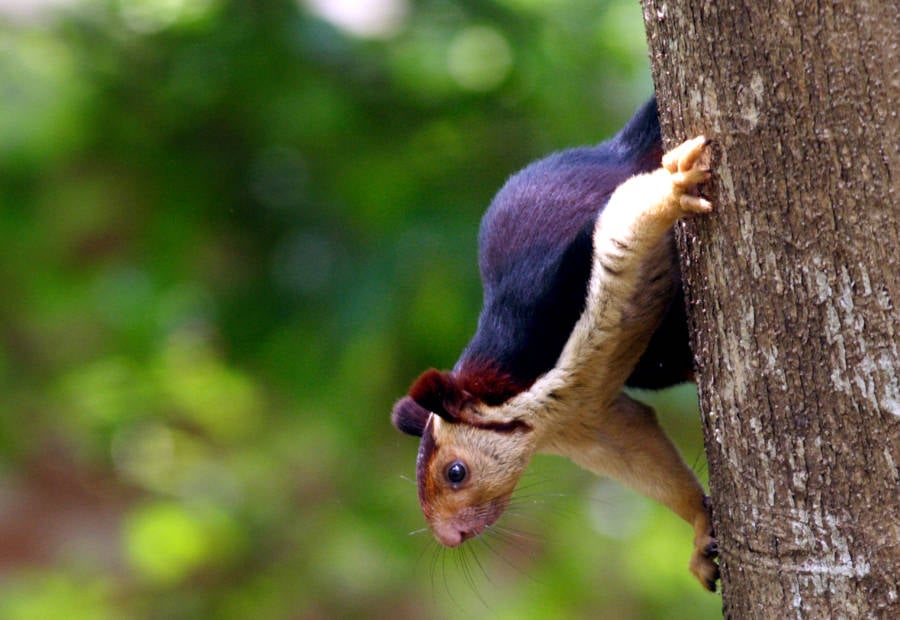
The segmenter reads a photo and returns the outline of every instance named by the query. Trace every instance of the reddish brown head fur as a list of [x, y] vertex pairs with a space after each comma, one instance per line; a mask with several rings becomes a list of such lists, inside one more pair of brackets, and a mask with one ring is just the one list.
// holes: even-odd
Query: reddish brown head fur
[[[514, 410], [491, 405], [489, 401], [506, 401], [517, 389], [511, 380], [496, 381], [500, 373], [485, 373], [482, 380], [472, 373], [441, 372], [431, 369], [422, 374], [411, 387], [409, 394], [394, 405], [391, 422], [401, 431], [422, 437], [415, 467], [421, 508], [438, 540], [447, 546], [454, 546], [480, 533], [497, 519], [505, 509], [515, 485], [534, 449], [531, 424], [516, 416]], [[484, 389], [492, 380], [503, 389], [485, 394]], [[465, 472], [459, 480], [449, 473], [452, 467]]]
[[464, 391], [474, 395], [482, 402], [491, 406], [498, 406], [530, 387], [531, 382], [518, 380], [509, 373], [502, 371], [495, 363], [479, 360], [467, 360], [458, 371], [458, 383]]
[[462, 389], [454, 375], [447, 372], [441, 372], [435, 369], [429, 369], [422, 374], [411, 387], [409, 393], [411, 398], [424, 408], [450, 421], [457, 421], [457, 414], [466, 401], [472, 399], [471, 395]]

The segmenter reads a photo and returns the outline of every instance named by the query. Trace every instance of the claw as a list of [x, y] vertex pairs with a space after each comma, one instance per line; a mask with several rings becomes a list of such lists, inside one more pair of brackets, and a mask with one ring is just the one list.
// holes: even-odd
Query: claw
[[708, 143], [706, 137], [701, 135], [686, 143], [687, 146], [686, 151], [679, 159], [679, 171], [686, 172], [692, 169], [697, 160], [705, 153], [705, 147]]
[[691, 195], [684, 195], [679, 198], [679, 203], [683, 210], [687, 212], [700, 213], [704, 213], [712, 211], [713, 207], [712, 203], [703, 198]]
[[675, 208], [678, 217], [693, 213], [706, 213], [712, 211], [713, 207], [712, 203], [708, 200], [699, 196], [697, 190], [698, 186], [709, 181], [713, 175], [707, 161], [703, 161], [707, 151], [707, 145], [711, 142], [703, 135], [684, 142], [664, 155], [662, 162], [662, 166], [670, 175], [672, 186], [669, 205]]
[[694, 540], [694, 551], [691, 557], [690, 570], [706, 589], [712, 592], [716, 592], [716, 582], [720, 577], [719, 567], [715, 559], [718, 555], [718, 542], [714, 536], [710, 519], [711, 503], [708, 497], [703, 497], [703, 508], [695, 522], [696, 536]]
[[703, 154], [706, 146], [709, 142], [705, 136], [701, 135], [685, 142], [665, 154], [662, 161], [662, 166], [667, 169], [670, 173], [684, 172], [693, 168], [694, 164]]

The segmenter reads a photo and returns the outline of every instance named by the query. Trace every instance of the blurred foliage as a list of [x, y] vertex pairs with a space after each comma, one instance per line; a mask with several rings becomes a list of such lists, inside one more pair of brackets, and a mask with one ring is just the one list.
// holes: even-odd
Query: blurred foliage
[[[718, 616], [719, 598], [703, 593], [687, 572], [691, 530], [665, 510], [559, 460], [538, 457], [505, 524], [520, 533], [471, 542], [465, 550], [440, 552], [423, 526], [413, 483], [416, 442], [395, 432], [388, 422], [390, 406], [417, 373], [428, 366], [449, 367], [472, 332], [480, 303], [474, 244], [480, 214], [506, 176], [533, 158], [565, 146], [595, 141], [614, 132], [651, 90], [638, 3], [583, 0], [309, 0], [45, 0], [0, 4], [0, 210], [2, 351], [0, 355], [0, 514], [4, 535], [33, 526], [41, 545], [1, 562], [0, 617], [5, 618], [545, 618], [549, 617], [694, 618]], [[662, 418], [690, 459], [703, 459], [692, 390], [656, 395]], [[47, 476], [65, 479], [82, 494], [68, 504], [58, 486], [40, 491]]]

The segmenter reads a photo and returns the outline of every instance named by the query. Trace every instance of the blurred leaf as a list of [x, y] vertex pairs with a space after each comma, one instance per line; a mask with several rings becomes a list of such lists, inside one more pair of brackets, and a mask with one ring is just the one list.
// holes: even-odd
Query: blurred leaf
[[241, 373], [224, 365], [202, 341], [189, 333], [180, 332], [173, 335], [160, 360], [158, 375], [162, 392], [171, 399], [172, 408], [190, 422], [195, 424], [215, 438], [231, 441], [247, 438], [258, 424], [260, 411], [263, 406], [258, 390], [252, 381]]
[[112, 603], [112, 587], [107, 579], [78, 577], [73, 574], [64, 572], [32, 572], [4, 582], [0, 587], [0, 616], [7, 620], [34, 620], [50, 618], [69, 618], [73, 620], [110, 620], [116, 617]]
[[239, 531], [236, 524], [227, 515], [209, 506], [189, 508], [172, 502], [155, 502], [136, 508], [125, 521], [124, 540], [128, 561], [139, 577], [157, 585], [170, 585], [183, 580], [203, 568], [228, 558], [236, 553], [241, 544]]
[[0, 97], [3, 112], [0, 116], [0, 161], [4, 166], [17, 167], [26, 162], [53, 162], [69, 152], [84, 139], [84, 127], [79, 121], [86, 105], [88, 92], [79, 76], [71, 50], [58, 38], [49, 33], [38, 31], [11, 32], [3, 28], [0, 32], [0, 81], [3, 85]]

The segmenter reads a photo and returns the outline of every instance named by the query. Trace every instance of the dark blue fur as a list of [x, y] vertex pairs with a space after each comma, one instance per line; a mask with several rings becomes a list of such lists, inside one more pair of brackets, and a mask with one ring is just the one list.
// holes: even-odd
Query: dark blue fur
[[[617, 186], [634, 174], [658, 169], [662, 153], [656, 102], [651, 98], [614, 138], [593, 147], [582, 147], [556, 153], [534, 163], [512, 176], [498, 193], [482, 221], [479, 239], [481, 272], [484, 288], [484, 303], [477, 331], [456, 365], [455, 374], [463, 378], [486, 374], [507, 378], [494, 389], [488, 381], [472, 391], [485, 402], [500, 402], [532, 384], [534, 380], [554, 366], [572, 329], [584, 308], [592, 254], [592, 236], [595, 220]], [[659, 388], [686, 380], [691, 371], [691, 359], [678, 268], [674, 252], [670, 275], [677, 285], [667, 314], [626, 384], [636, 387]]]

